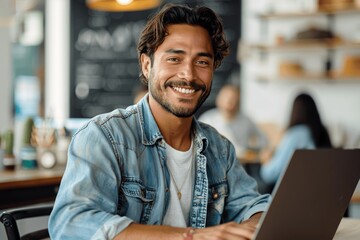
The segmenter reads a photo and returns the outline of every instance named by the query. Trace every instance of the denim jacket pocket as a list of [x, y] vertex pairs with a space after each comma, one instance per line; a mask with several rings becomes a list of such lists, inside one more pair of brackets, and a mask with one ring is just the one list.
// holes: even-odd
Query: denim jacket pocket
[[121, 185], [119, 191], [119, 202], [118, 209], [119, 215], [125, 215], [133, 220], [138, 223], [144, 224], [148, 223], [153, 207], [155, 200], [156, 194], [156, 190], [145, 186], [138, 181], [134, 180], [125, 180]]
[[218, 224], [221, 223], [222, 215], [224, 209], [225, 201], [225, 200], [228, 195], [228, 187], [226, 179], [225, 181], [218, 183], [209, 186], [208, 197], [207, 226], [213, 226]]

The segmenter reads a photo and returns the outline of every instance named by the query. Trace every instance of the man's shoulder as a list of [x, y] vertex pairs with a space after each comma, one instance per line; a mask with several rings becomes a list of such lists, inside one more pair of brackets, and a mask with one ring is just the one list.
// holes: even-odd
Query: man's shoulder
[[100, 114], [93, 117], [86, 122], [77, 130], [75, 134], [82, 132], [85, 130], [90, 131], [88, 130], [100, 129], [112, 131], [116, 129], [119, 130], [123, 128], [128, 128], [136, 125], [136, 121], [137, 110], [134, 104], [125, 109], [121, 108], [116, 109], [110, 112]]
[[139, 118], [137, 113], [136, 107], [131, 106], [125, 109], [119, 108], [107, 113], [104, 113], [96, 116], [91, 119], [79, 129], [77, 131], [75, 135], [82, 138], [101, 138], [100, 136], [104, 137], [108, 139], [113, 143], [117, 143], [122, 144], [134, 149], [136, 144], [141, 137], [142, 132], [141, 130]]
[[92, 118], [93, 121], [98, 124], [101, 125], [105, 123], [113, 120], [117, 120], [121, 119], [125, 120], [130, 117], [137, 114], [138, 112], [136, 105], [132, 105], [126, 108], [118, 108], [113, 110], [113, 111], [101, 114], [98, 115]]

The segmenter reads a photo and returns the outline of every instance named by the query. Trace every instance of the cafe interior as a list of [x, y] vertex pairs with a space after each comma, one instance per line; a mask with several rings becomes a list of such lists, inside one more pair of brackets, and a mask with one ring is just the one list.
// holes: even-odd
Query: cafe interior
[[[252, 119], [268, 138], [272, 149], [276, 149], [287, 126], [292, 103], [298, 93], [307, 92], [314, 98], [323, 122], [328, 130], [333, 147], [340, 149], [360, 149], [360, 0], [265, 0], [261, 1], [241, 0], [210, 0], [206, 1], [166, 0], [2, 0], [0, 8], [0, 71], [1, 75], [0, 128], [0, 211], [31, 206], [51, 206], [55, 198], [67, 160], [67, 148], [75, 131], [91, 118], [99, 114], [134, 104], [134, 95], [140, 84], [136, 46], [139, 35], [149, 16], [165, 3], [184, 3], [190, 5], [206, 5], [215, 10], [223, 20], [226, 36], [230, 44], [230, 54], [215, 72], [210, 96], [198, 111], [196, 118], [205, 111], [216, 107], [216, 95], [226, 82], [241, 86], [240, 111]], [[360, 184], [357, 184], [347, 210], [347, 217], [360, 220]], [[262, 163], [260, 149], [249, 149], [240, 161], [248, 167]], [[18, 225], [22, 231], [30, 231], [48, 221], [46, 216], [29, 223], [23, 222]], [[5, 228], [0, 224], [0, 239], [6, 239]]]

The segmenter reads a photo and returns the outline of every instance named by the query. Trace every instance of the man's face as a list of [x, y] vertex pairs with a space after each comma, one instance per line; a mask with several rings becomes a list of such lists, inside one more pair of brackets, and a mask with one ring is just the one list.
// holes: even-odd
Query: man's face
[[143, 73], [149, 80], [150, 103], [154, 102], [155, 107], [160, 106], [161, 109], [171, 113], [178, 117], [189, 117], [193, 115], [210, 94], [214, 68], [214, 56], [210, 37], [207, 31], [203, 27], [183, 24], [168, 25], [168, 34], [165, 38], [164, 42], [155, 51], [152, 65], [149, 57], [145, 55], [141, 55]]

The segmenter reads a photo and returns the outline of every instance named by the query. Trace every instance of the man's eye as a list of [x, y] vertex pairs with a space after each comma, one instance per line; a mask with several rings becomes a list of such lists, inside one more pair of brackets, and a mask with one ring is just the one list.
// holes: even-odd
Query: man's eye
[[198, 62], [198, 64], [203, 65], [209, 65], [209, 62], [208, 61], [200, 60], [196, 62]]
[[167, 60], [171, 62], [179, 62], [179, 59], [174, 57], [169, 58]]

